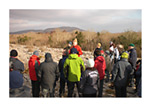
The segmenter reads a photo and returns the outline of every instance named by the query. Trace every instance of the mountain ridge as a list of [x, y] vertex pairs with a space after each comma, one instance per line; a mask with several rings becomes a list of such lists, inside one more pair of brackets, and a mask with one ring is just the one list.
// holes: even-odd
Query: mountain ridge
[[85, 30], [75, 27], [63, 26], [61, 27], [47, 28], [43, 30], [38, 29], [38, 30], [33, 29], [23, 30], [18, 31], [14, 32], [10, 32], [10, 34], [21, 34], [31, 32], [38, 32], [45, 33], [49, 32], [54, 31], [57, 29], [59, 29], [63, 31], [65, 30], [67, 32], [71, 32], [75, 30], [83, 31]]

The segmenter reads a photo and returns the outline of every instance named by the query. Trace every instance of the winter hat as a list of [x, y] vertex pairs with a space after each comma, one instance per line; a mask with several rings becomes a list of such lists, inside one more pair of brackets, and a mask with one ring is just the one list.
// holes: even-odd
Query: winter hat
[[95, 63], [93, 59], [88, 59], [86, 62], [86, 67], [92, 68], [92, 66], [93, 68]]
[[78, 52], [76, 48], [72, 48], [70, 51], [71, 54], [77, 54]]
[[110, 41], [110, 45], [114, 44], [112, 43], [114, 42]]
[[128, 59], [129, 54], [127, 52], [123, 52], [121, 55], [121, 59], [122, 58]]
[[18, 52], [14, 49], [12, 51], [11, 49], [10, 56], [16, 57], [17, 55], [18, 57]]
[[130, 44], [128, 45], [134, 47], [136, 46], [132, 43]]
[[70, 45], [72, 45], [72, 42], [69, 42]]
[[37, 50], [33, 52], [33, 55], [39, 56], [39, 52]]
[[50, 53], [46, 53], [45, 56], [46, 60], [48, 58], [51, 58], [52, 57]]

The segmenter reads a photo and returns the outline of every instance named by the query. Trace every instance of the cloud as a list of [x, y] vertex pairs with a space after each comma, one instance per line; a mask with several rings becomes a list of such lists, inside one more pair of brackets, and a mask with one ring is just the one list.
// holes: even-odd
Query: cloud
[[66, 9], [68, 10], [62, 9], [53, 9], [49, 10], [10, 10], [10, 31], [14, 31], [28, 29], [32, 28], [37, 29], [42, 28], [42, 29], [50, 27], [70, 26], [73, 26], [85, 29], [94, 29], [95, 31], [99, 31], [104, 29], [113, 32], [118, 32], [122, 31], [122, 29], [130, 28], [131, 26], [134, 27], [133, 29], [139, 30], [141, 26], [141, 10], [110, 10], [90, 9], [82, 9], [84, 10], [78, 9]]

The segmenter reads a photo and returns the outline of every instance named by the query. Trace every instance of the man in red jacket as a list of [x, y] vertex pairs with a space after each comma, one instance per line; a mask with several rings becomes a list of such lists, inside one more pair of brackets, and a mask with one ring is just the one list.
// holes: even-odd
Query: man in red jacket
[[99, 93], [99, 97], [102, 97], [103, 89], [103, 85], [105, 73], [106, 65], [104, 57], [102, 55], [101, 51], [97, 50], [99, 51], [96, 51], [95, 65], [94, 66], [98, 71], [100, 79], [100, 84]]
[[41, 59], [37, 56], [39, 56], [39, 52], [38, 51], [34, 51], [32, 57], [31, 55], [30, 59], [28, 63], [29, 67], [29, 75], [31, 80], [32, 86], [32, 93], [33, 97], [39, 97], [40, 87], [39, 81], [38, 74], [40, 64], [39, 60]]
[[[77, 39], [76, 37], [73, 41], [73, 45], [70, 49], [71, 51], [72, 48], [76, 48], [78, 52], [78, 56], [81, 57], [79, 56], [83, 54], [81, 47], [78, 45], [77, 44]], [[70, 50], [69, 53], [70, 55]]]

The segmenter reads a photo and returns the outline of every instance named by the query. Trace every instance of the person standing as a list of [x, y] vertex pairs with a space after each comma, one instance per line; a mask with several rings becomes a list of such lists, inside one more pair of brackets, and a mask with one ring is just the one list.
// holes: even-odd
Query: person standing
[[105, 54], [104, 53], [104, 51], [102, 50], [101, 43], [99, 43], [98, 42], [97, 47], [94, 51], [94, 60], [96, 57], [96, 51], [101, 51], [101, 53]]
[[132, 74], [132, 68], [129, 62], [128, 61], [128, 56], [129, 56], [127, 52], [123, 52], [121, 56], [121, 60], [116, 63], [113, 69], [112, 74], [113, 75], [112, 84], [113, 85], [115, 86], [115, 91], [116, 97], [125, 97], [127, 96], [126, 89], [129, 82], [130, 74], [131, 72]]
[[82, 59], [80, 58], [82, 57], [78, 57], [78, 53], [77, 55], [78, 52], [76, 48], [72, 48], [70, 51], [71, 54], [69, 56], [66, 60], [64, 64], [64, 69], [63, 69], [65, 77], [68, 81], [68, 97], [72, 97], [73, 95], [75, 83], [77, 85], [78, 93], [79, 91], [79, 84], [81, 76], [81, 74], [85, 69], [84, 63]]
[[114, 43], [114, 65], [119, 59], [119, 51], [116, 45]]
[[99, 97], [102, 97], [103, 91], [103, 85], [105, 73], [106, 65], [105, 60], [100, 51], [98, 51], [97, 50], [96, 55], [97, 56], [95, 60], [95, 65], [94, 66], [98, 71], [100, 79], [100, 84], [99, 93]]
[[69, 53], [69, 51], [72, 45], [72, 42], [70, 41], [67, 46], [67, 47], [64, 48], [65, 52], [66, 50], [66, 55], [70, 54]]
[[10, 51], [10, 56], [9, 60], [13, 65], [13, 69], [15, 70], [19, 70], [17, 71], [23, 72], [24, 70], [24, 66], [23, 62], [22, 62], [17, 58], [18, 54], [18, 52], [14, 49]]
[[28, 63], [29, 69], [29, 75], [31, 80], [32, 88], [32, 96], [35, 97], [39, 97], [40, 87], [39, 79], [38, 74], [40, 64], [40, 60], [39, 62], [40, 58], [37, 56], [39, 56], [39, 52], [38, 51], [34, 51], [32, 57], [31, 55], [30, 59]]
[[108, 50], [105, 51], [105, 55], [104, 59], [105, 57], [106, 67], [105, 72], [106, 76], [105, 74], [106, 77], [105, 82], [109, 82], [110, 80], [110, 74], [112, 70], [112, 65], [110, 59], [110, 55], [109, 57], [110, 54]]
[[[77, 53], [79, 57], [81, 57], [79, 56], [83, 54], [81, 47], [80, 47], [77, 42], [77, 38], [76, 37], [73, 41], [73, 45], [70, 49], [71, 51], [72, 48], [76, 48], [78, 52]], [[70, 52], [69, 53], [70, 55]]]
[[83, 73], [82, 80], [80, 82], [80, 92], [82, 93], [83, 97], [96, 97], [97, 92], [98, 90], [99, 76], [98, 71], [95, 69], [94, 64], [95, 64], [93, 59], [88, 59], [86, 63], [86, 69]]
[[112, 64], [113, 64], [114, 56], [114, 44], [111, 40], [109, 49], [110, 53], [110, 56]]
[[135, 45], [131, 43], [128, 47], [129, 52], [128, 50], [129, 54], [129, 63], [131, 64], [133, 71], [133, 73], [131, 73], [130, 86], [130, 87], [134, 87], [134, 80], [136, 67], [137, 55], [136, 48], [135, 50]]
[[59, 65], [60, 79], [60, 84], [59, 95], [60, 97], [64, 96], [65, 90], [65, 84], [67, 81], [64, 75], [63, 68], [65, 60], [69, 57], [68, 56], [67, 54], [68, 54], [65, 50], [63, 53], [62, 59], [59, 60], [59, 64], [58, 67]]
[[45, 61], [42, 63], [41, 64], [39, 70], [39, 74], [38, 74], [39, 76], [42, 89], [42, 93], [44, 97], [54, 97], [55, 83], [55, 81], [58, 81], [59, 75], [59, 71], [57, 63], [53, 61], [52, 57], [50, 53], [46, 53], [45, 56]]

